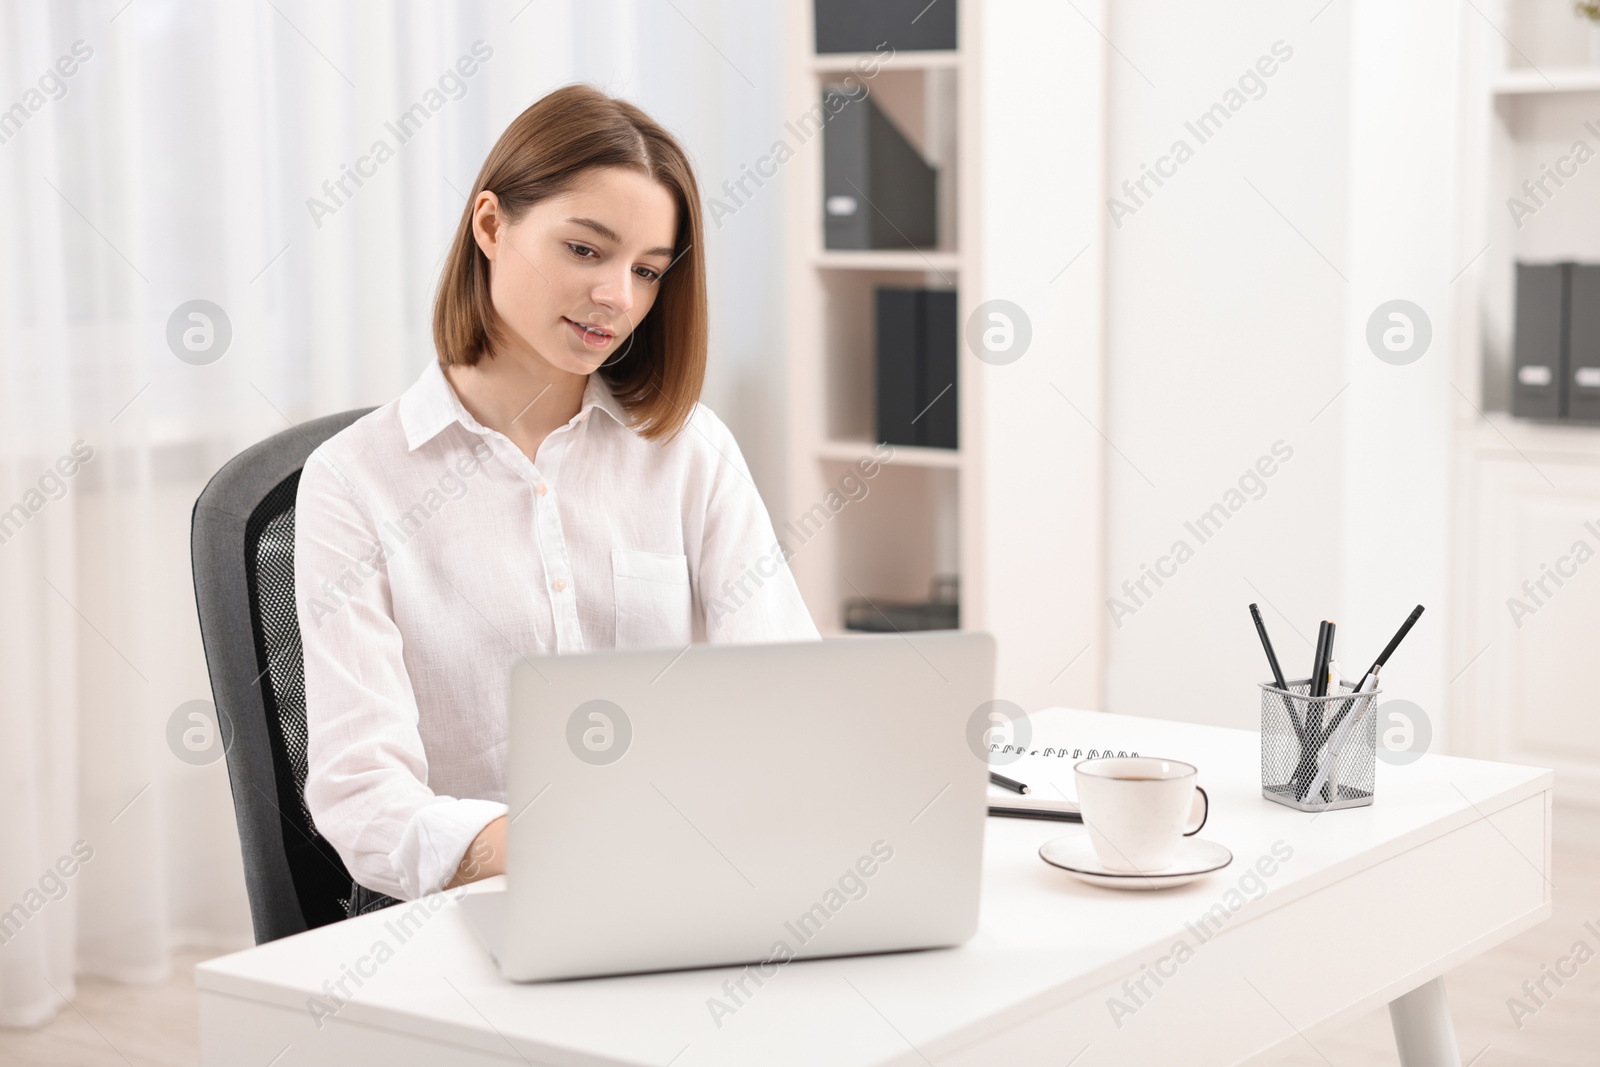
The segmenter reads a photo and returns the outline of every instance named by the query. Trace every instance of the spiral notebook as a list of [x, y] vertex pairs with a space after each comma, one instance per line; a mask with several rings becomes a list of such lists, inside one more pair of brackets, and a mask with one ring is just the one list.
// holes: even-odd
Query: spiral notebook
[[1139, 752], [1108, 747], [1072, 745], [1020, 747], [1008, 744], [991, 744], [990, 766], [993, 771], [1030, 786], [1029, 794], [1020, 794], [991, 783], [988, 787], [988, 812], [990, 816], [1081, 822], [1072, 768], [1079, 760], [1109, 756], [1135, 757]]

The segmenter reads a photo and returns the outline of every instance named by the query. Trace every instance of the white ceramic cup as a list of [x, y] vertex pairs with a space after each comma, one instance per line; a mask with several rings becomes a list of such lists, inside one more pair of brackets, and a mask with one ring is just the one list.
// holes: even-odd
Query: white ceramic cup
[[1084, 760], [1074, 764], [1078, 798], [1083, 819], [1100, 862], [1111, 871], [1152, 874], [1172, 864], [1180, 838], [1197, 833], [1206, 823], [1209, 804], [1205, 791], [1197, 785], [1197, 767], [1184, 762], [1156, 757], [1115, 757]]

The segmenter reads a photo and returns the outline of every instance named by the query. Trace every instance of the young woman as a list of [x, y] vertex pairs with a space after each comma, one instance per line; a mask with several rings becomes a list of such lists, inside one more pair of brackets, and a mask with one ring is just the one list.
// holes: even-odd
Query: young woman
[[506, 825], [507, 694], [512, 664], [530, 654], [626, 647], [818, 638], [737, 444], [726, 426], [698, 400], [705, 370], [708, 320], [699, 195], [690, 164], [676, 141], [637, 107], [578, 84], [553, 92], [523, 112], [500, 137], [481, 169], [455, 235], [433, 310], [437, 357], [403, 395], [357, 421], [312, 452], [297, 488], [296, 603], [303, 639], [308, 737], [306, 807], [355, 879], [351, 914], [503, 872]]

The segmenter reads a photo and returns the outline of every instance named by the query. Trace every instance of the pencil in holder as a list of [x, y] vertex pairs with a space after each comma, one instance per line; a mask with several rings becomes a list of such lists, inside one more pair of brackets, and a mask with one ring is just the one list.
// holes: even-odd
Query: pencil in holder
[[1376, 699], [1383, 691], [1376, 688], [1358, 695], [1353, 687], [1340, 685], [1340, 692], [1321, 697], [1310, 696], [1310, 681], [1291, 682], [1287, 691], [1271, 683], [1261, 683], [1261, 765], [1263, 797], [1301, 811], [1317, 812], [1372, 804], [1374, 794], [1377, 735]]

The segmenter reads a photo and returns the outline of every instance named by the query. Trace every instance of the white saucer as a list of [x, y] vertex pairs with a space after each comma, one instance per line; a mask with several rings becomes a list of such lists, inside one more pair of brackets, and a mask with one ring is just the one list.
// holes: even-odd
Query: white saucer
[[1111, 870], [1100, 861], [1086, 832], [1052, 839], [1040, 847], [1039, 854], [1046, 862], [1066, 870], [1084, 882], [1097, 886], [1125, 889], [1157, 889], [1181, 885], [1227, 866], [1232, 862], [1233, 854], [1223, 845], [1196, 837], [1186, 837], [1180, 841], [1172, 865], [1145, 873], [1128, 873]]

